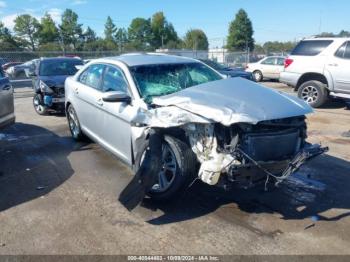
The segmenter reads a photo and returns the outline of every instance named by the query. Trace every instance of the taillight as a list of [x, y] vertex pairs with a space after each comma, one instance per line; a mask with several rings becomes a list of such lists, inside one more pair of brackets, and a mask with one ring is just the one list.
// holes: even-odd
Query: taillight
[[284, 68], [287, 68], [289, 66], [293, 63], [293, 59], [287, 58], [286, 60], [285, 58], [284, 64]]

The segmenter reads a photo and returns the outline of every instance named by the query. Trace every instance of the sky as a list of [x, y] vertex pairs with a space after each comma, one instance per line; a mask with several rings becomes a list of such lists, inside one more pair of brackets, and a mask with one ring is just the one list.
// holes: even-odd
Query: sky
[[136, 17], [150, 18], [156, 11], [163, 11], [168, 19], [174, 26], [179, 36], [183, 37], [188, 29], [202, 29], [207, 35], [211, 47], [221, 47], [228, 33], [229, 22], [233, 19], [238, 10], [242, 8], [246, 10], [253, 24], [254, 31], [254, 37], [257, 43], [263, 43], [267, 41], [292, 41], [323, 32], [333, 32], [337, 33], [343, 29], [350, 31], [350, 18], [349, 14], [350, 0], [295, 0], [291, 1], [273, 0], [0, 0], [0, 20], [12, 30], [14, 24], [13, 20], [18, 14], [28, 13], [38, 18], [42, 17], [45, 12], [49, 12], [58, 24], [63, 10], [67, 8], [73, 9], [79, 16], [79, 21], [85, 27], [90, 26], [99, 36], [103, 35], [104, 24], [108, 15], [112, 17], [117, 27], [128, 27], [132, 19]]

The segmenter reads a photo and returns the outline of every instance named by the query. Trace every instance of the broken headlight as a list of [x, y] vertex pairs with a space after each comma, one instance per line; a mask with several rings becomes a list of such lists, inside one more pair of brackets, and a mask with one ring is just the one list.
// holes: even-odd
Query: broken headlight
[[53, 93], [53, 91], [46, 83], [41, 80], [39, 82], [39, 87], [41, 91], [41, 92], [49, 94]]

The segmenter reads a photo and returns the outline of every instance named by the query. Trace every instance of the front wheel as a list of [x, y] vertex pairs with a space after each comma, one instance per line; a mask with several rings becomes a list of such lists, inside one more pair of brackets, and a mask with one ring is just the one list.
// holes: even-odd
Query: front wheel
[[42, 95], [38, 93], [36, 93], [33, 98], [33, 105], [35, 110], [37, 114], [42, 115], [47, 115], [48, 113], [47, 107], [44, 104]]
[[[160, 155], [160, 159], [162, 168], [158, 175], [156, 184], [152, 187], [148, 194], [151, 198], [159, 200], [166, 200], [171, 198], [182, 189], [193, 176], [196, 165], [196, 157], [191, 149], [187, 144], [180, 140], [174, 137], [170, 136], [165, 136], [162, 147], [162, 151]], [[146, 150], [141, 157], [138, 166], [140, 166], [144, 158]]]
[[312, 80], [313, 81], [308, 81], [304, 83], [299, 87], [298, 92], [298, 97], [306, 102], [311, 106], [315, 108], [321, 107], [327, 100], [328, 98], [328, 93], [323, 83], [318, 81]]

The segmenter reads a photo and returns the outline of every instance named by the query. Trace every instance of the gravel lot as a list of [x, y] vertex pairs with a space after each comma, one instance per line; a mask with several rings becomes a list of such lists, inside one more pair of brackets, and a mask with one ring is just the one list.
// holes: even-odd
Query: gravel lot
[[[110, 154], [94, 143], [76, 143], [71, 139], [65, 117], [60, 115], [42, 116], [36, 115], [32, 106], [32, 91], [28, 88], [16, 88], [15, 98], [17, 125], [0, 132], [0, 254], [350, 254], [350, 149], [350, 138], [341, 135], [350, 129], [350, 111], [343, 102], [332, 102], [309, 117], [309, 141], [319, 142], [330, 147], [330, 153], [314, 160], [278, 188], [265, 192], [262, 187], [246, 190], [236, 189], [226, 192], [198, 183], [189, 189], [174, 202], [160, 204], [147, 200], [133, 212], [128, 212], [117, 200], [117, 196], [132, 177], [130, 170]], [[264, 85], [284, 91], [291, 92], [289, 88], [278, 83], [265, 82]]]

